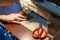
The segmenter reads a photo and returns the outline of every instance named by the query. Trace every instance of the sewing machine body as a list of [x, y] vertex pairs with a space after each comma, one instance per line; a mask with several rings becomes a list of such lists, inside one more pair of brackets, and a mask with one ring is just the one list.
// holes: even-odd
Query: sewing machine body
[[[44, 23], [49, 24], [51, 24], [51, 22], [53, 26], [54, 25], [54, 29], [52, 25], [52, 27], [46, 27], [48, 30], [50, 34], [54, 35], [58, 30], [59, 32], [60, 20], [59, 22], [60, 18], [60, 7], [53, 3], [49, 2], [45, 0], [42, 2], [37, 2], [37, 0], [20, 0], [20, 5], [21, 3], [22, 8], [25, 7], [26, 7], [31, 10], [35, 12], [35, 14], [39, 15], [40, 16], [45, 19], [46, 19], [47, 22]], [[40, 21], [40, 19], [38, 17], [39, 20], [37, 21]], [[53, 32], [51, 30], [52, 28]], [[57, 25], [57, 29], [56, 27]], [[35, 15], [35, 17], [36, 17], [36, 16]], [[53, 33], [51, 33], [51, 32], [52, 32]]]
[[35, 12], [37, 14], [48, 20], [50, 14], [53, 14], [60, 17], [60, 7], [57, 5], [51, 2], [46, 1], [48, 0], [43, 0], [43, 2], [39, 2], [35, 0], [20, 0], [20, 3], [23, 9], [24, 6]]

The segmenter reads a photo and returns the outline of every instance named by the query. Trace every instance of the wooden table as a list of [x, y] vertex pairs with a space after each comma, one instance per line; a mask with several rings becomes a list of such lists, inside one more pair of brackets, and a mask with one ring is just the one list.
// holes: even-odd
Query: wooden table
[[34, 39], [32, 36], [32, 32], [22, 25], [20, 24], [4, 24], [8, 30], [20, 40], [41, 40], [39, 39]]

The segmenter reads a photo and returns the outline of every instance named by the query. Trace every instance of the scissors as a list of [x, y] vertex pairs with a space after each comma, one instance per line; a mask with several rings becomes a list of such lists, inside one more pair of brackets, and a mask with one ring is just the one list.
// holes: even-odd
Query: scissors
[[[33, 38], [39, 39], [43, 39], [47, 37], [47, 32], [42, 26], [42, 24], [40, 24], [41, 27], [35, 29], [32, 33]], [[43, 34], [44, 32], [44, 36]]]

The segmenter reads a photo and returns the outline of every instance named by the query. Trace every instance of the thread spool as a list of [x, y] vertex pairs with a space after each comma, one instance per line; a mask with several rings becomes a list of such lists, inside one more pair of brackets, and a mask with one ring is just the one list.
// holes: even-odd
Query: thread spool
[[17, 13], [24, 16], [27, 14], [22, 11], [21, 11]]

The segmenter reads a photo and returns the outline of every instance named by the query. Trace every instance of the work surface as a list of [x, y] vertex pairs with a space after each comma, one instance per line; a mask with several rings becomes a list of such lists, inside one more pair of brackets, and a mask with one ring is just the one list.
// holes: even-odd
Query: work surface
[[[22, 25], [20, 24], [4, 24], [7, 29], [20, 40], [37, 40], [32, 37], [32, 32]], [[39, 38], [38, 40], [40, 40]]]
[[[39, 39], [34, 39], [32, 36], [32, 31], [37, 27], [39, 27], [40, 21], [44, 22], [41, 24], [46, 24], [46, 20], [43, 19], [37, 15], [32, 13], [29, 14], [33, 17], [33, 18], [28, 21], [17, 22], [20, 24], [5, 24], [7, 23], [4, 24], [7, 29], [20, 40], [41, 40]], [[32, 26], [32, 24], [33, 24], [33, 25]], [[46, 26], [46, 28], [47, 28], [47, 27]], [[31, 31], [30, 32], [30, 30], [31, 30]]]

